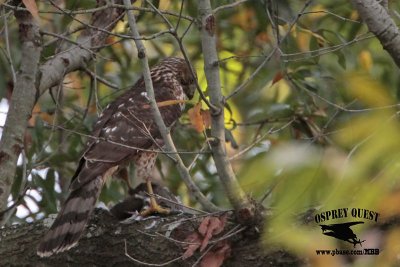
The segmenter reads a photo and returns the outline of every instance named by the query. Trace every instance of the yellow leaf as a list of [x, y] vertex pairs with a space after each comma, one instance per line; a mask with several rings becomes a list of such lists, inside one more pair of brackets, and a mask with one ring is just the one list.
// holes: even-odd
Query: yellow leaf
[[372, 57], [369, 51], [365, 50], [363, 50], [358, 56], [358, 60], [360, 64], [360, 65], [364, 70], [369, 71], [371, 70], [373, 63]]
[[297, 37], [296, 35], [297, 44], [299, 48], [302, 52], [308, 51], [309, 49], [310, 38], [310, 34], [305, 31], [297, 31]]
[[161, 10], [168, 10], [170, 8], [171, 2], [170, 0], [162, 0], [164, 1], [160, 1], [159, 4], [158, 9]]
[[372, 107], [381, 107], [390, 105], [394, 103], [392, 98], [389, 94], [386, 88], [375, 79], [371, 76], [360, 73], [352, 73], [344, 77], [346, 86], [350, 93], [352, 95], [366, 105]]
[[35, 0], [22, 0], [25, 6], [32, 15], [37, 21], [40, 21], [40, 19], [37, 6]]

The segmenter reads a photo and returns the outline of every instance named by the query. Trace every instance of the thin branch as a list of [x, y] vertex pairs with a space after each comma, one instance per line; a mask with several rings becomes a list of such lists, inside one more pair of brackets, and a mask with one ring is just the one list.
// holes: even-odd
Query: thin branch
[[247, 152], [260, 142], [267, 136], [280, 131], [289, 126], [294, 122], [294, 119], [292, 119], [292, 120], [277, 129], [276, 129], [273, 127], [271, 128], [265, 133], [255, 140], [249, 145], [245, 148], [240, 151], [229, 158], [229, 160], [233, 160]]
[[93, 72], [89, 69], [85, 67], [84, 66], [84, 70], [93, 80], [95, 76], [97, 78], [95, 79], [107, 86], [114, 89], [119, 89], [119, 87], [115, 84], [109, 81], [104, 78], [99, 76], [95, 73]]
[[179, 15], [178, 21], [175, 28], [175, 32], [177, 32], [179, 28], [179, 25], [181, 21], [183, 9], [185, 0], [181, 0], [181, 5]]
[[327, 10], [319, 10], [315, 11], [310, 11], [302, 13], [305, 15], [308, 14], [314, 14], [323, 13], [328, 14], [332, 16], [336, 17], [342, 20], [347, 22], [360, 23], [360, 21], [358, 21], [350, 19], [347, 18], [339, 15], [335, 13], [331, 12]]
[[[154, 10], [148, 8], [132, 6], [128, 7], [118, 4], [114, 4], [109, 1], [108, 0], [107, 4], [99, 7], [89, 9], [73, 10], [63, 9], [63, 11], [43, 11], [39, 10], [39, 13], [46, 14], [58, 14], [62, 15], [66, 13], [70, 15], [84, 14], [88, 14], [97, 12], [107, 10], [111, 8], [115, 8], [127, 10], [136, 10], [138, 11], [154, 13]], [[161, 13], [166, 15], [183, 18], [184, 19], [190, 21], [194, 21], [194, 18], [188, 16], [165, 10], [160, 10]], [[9, 4], [4, 3], [0, 5], [7, 7], [9, 9], [16, 11], [27, 11], [27, 9], [22, 7], [17, 7], [9, 5]]]
[[53, 125], [46, 122], [42, 122], [44, 123], [44, 127], [52, 129], [54, 128], [52, 127], [56, 128], [72, 133], [88, 138], [92, 140], [96, 140], [108, 142], [110, 143], [134, 150], [138, 150], [143, 151], [160, 153], [167, 154], [208, 154], [211, 152], [205, 151], [166, 151], [154, 149], [146, 149], [138, 147], [131, 146], [100, 137], [94, 136], [80, 132], [79, 132], [75, 130], [66, 128], [60, 125]]
[[303, 52], [289, 53], [281, 53], [281, 57], [285, 59], [282, 61], [286, 63], [289, 62], [293, 62], [322, 56], [331, 53], [335, 52], [342, 49], [347, 46], [349, 46], [364, 40], [365, 40], [376, 37], [374, 35], [366, 33], [367, 34], [362, 34], [349, 41], [345, 42], [341, 44], [335, 45], [328, 47], [324, 47], [319, 49], [311, 50]]
[[261, 71], [267, 62], [269, 62], [272, 57], [275, 53], [277, 51], [278, 51], [282, 54], [281, 50], [280, 50], [279, 46], [290, 34], [291, 30], [293, 27], [304, 13], [305, 11], [311, 3], [311, 0], [308, 0], [303, 6], [302, 8], [296, 17], [290, 24], [288, 29], [285, 35], [280, 39], [280, 43], [277, 44], [277, 46], [276, 44], [272, 50], [265, 58], [261, 63], [245, 81], [229, 94], [226, 98], [227, 101], [229, 99], [238, 93], [242, 90], [248, 85], [250, 81], [254, 79], [257, 74]]
[[[218, 210], [219, 209], [205, 197], [192, 179], [187, 168], [180, 157], [176, 152], [176, 148], [170, 134], [165, 125], [155, 99], [154, 91], [149, 67], [146, 55], [146, 50], [141, 40], [137, 39], [140, 35], [137, 28], [135, 18], [132, 12], [128, 10], [128, 21], [138, 52], [138, 56], [141, 62], [143, 70], [143, 76], [147, 93], [153, 113], [154, 119], [160, 132], [166, 146], [168, 152], [173, 152], [175, 153], [170, 155], [174, 160], [181, 177], [195, 198], [208, 211]], [[124, 0], [125, 7], [129, 7], [131, 4], [129, 0]]]
[[[94, 53], [94, 51], [93, 51], [81, 44], [68, 38], [63, 35], [58, 34], [46, 31], [41, 30], [40, 32], [42, 35], [46, 35], [50, 36], [55, 37], [59, 40], [60, 39], [79, 47], [80, 48], [86, 50], [90, 53]], [[65, 52], [64, 50], [63, 52]]]
[[2, 13], [4, 26], [4, 35], [6, 47], [6, 57], [9, 62], [10, 69], [12, 74], [13, 84], [14, 86], [16, 83], [16, 73], [14, 68], [12, 59], [11, 55], [11, 51], [9, 41], [8, 26], [8, 22], [6, 14], [4, 9], [2, 9]]
[[250, 0], [239, 0], [233, 3], [229, 4], [228, 4], [221, 6], [220, 6], [216, 8], [212, 11], [215, 15], [216, 14], [221, 11], [227, 9], [233, 8]]
[[250, 81], [252, 81], [264, 67], [266, 63], [270, 61], [270, 60], [277, 50], [279, 46], [275, 46], [272, 50], [264, 59], [261, 63], [252, 73], [248, 78], [227, 96], [226, 97], [226, 101], [230, 99], [230, 98], [234, 96], [241, 91], [248, 85]]
[[154, 263], [150, 263], [138, 260], [129, 255], [128, 251], [127, 250], [127, 243], [125, 238], [124, 242], [125, 246], [125, 256], [126, 256], [133, 261], [142, 265], [147, 266], [165, 266], [182, 259], [182, 256], [180, 256], [174, 259], [167, 261], [163, 263], [158, 264]]
[[201, 255], [191, 267], [196, 267], [198, 265], [208, 252], [216, 246], [216, 244], [212, 244], [214, 245], [210, 245]]

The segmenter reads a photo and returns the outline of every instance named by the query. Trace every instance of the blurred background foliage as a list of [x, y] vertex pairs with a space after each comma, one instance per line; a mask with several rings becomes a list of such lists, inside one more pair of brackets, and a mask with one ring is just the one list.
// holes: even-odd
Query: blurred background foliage
[[[232, 8], [220, 9], [216, 15], [222, 91], [227, 97], [226, 116], [226, 132], [228, 152], [239, 180], [246, 192], [272, 210], [273, 214], [266, 224], [264, 243], [281, 246], [300, 256], [308, 255], [315, 266], [339, 266], [346, 261], [346, 257], [316, 256], [315, 249], [353, 248], [322, 234], [315, 221], [303, 225], [297, 216], [310, 209], [320, 211], [348, 207], [355, 207], [378, 211], [380, 224], [399, 215], [400, 189], [398, 180], [400, 149], [398, 109], [400, 77], [398, 69], [379, 43], [360, 20], [357, 13], [348, 1], [248, 1]], [[61, 201], [65, 198], [69, 183], [93, 123], [106, 104], [126, 90], [139, 78], [141, 71], [133, 41], [114, 36], [108, 38], [107, 45], [86, 69], [66, 75], [64, 83], [41, 96], [33, 112], [25, 138], [25, 153], [21, 155], [10, 202], [16, 201], [25, 187], [30, 186], [9, 223], [37, 220], [57, 211]], [[207, 107], [203, 102], [200, 116], [184, 115], [174, 133], [174, 140], [180, 151], [202, 151], [202, 154], [190, 153], [181, 154], [185, 163], [191, 166], [191, 174], [204, 193], [219, 206], [229, 206], [219, 181], [208, 147]], [[83, 25], [76, 20], [89, 21], [90, 14], [65, 15], [54, 6], [69, 10], [81, 10], [95, 7], [95, 1], [57, 1], [38, 1], [43, 39], [42, 61], [66, 48], [68, 42], [45, 33], [64, 34], [69, 40], [76, 40]], [[384, 235], [378, 225], [366, 224], [358, 227], [357, 236], [367, 240], [362, 247], [381, 248], [380, 257], [360, 257], [351, 259], [353, 266], [397, 266], [400, 249], [400, 229], [393, 225]], [[17, 25], [12, 13], [3, 12], [0, 21], [0, 92], [3, 123], [12, 89], [12, 74], [6, 49], [7, 29], [12, 63], [16, 70], [21, 57]], [[154, 12], [136, 11], [140, 33], [150, 38], [145, 42], [151, 66], [166, 56], [182, 55], [177, 41], [165, 32], [169, 26]], [[197, 17], [197, 3], [193, 0], [186, 0], [181, 13], [189, 19], [166, 15], [173, 25], [179, 24], [178, 35], [186, 33], [182, 41], [197, 72], [201, 88], [207, 94]], [[166, 157], [160, 156], [154, 176], [174, 193], [179, 195], [185, 204], [200, 208], [188, 197], [188, 192], [172, 163]], [[103, 190], [100, 200], [109, 206], [126, 196], [127, 189], [120, 180], [110, 180]], [[179, 14], [182, 1], [161, 0], [152, 1], [158, 8]], [[399, 23], [400, 2], [390, 1], [390, 9], [394, 19]], [[114, 32], [127, 35], [126, 21], [118, 24]], [[200, 100], [198, 94], [186, 107], [191, 110]], [[214, 9], [234, 1], [213, 1]], [[150, 7], [141, 1], [136, 2], [137, 7]], [[132, 183], [141, 183], [131, 176]], [[237, 94], [230, 95], [239, 87]]]

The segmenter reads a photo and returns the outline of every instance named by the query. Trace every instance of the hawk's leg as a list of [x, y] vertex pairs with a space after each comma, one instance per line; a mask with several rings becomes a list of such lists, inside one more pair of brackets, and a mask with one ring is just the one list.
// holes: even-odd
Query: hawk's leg
[[153, 169], [156, 161], [157, 156], [157, 152], [139, 151], [134, 157], [136, 177], [144, 178], [147, 184], [147, 190], [150, 196], [150, 207], [143, 210], [140, 214], [143, 216], [147, 216], [155, 213], [164, 214], [169, 214], [170, 210], [162, 207], [157, 203], [156, 198], [154, 194], [151, 182], [151, 178]]
[[169, 214], [170, 212], [170, 210], [166, 208], [161, 207], [157, 202], [154, 194], [151, 182], [151, 179], [147, 179], [146, 183], [147, 185], [147, 190], [150, 196], [150, 207], [147, 208], [140, 212], [142, 213], [139, 213], [143, 216], [148, 216], [155, 213], [162, 214]]

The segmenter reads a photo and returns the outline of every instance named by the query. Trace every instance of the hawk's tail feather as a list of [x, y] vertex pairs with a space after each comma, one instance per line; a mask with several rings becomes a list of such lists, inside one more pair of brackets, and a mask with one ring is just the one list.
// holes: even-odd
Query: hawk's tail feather
[[55, 253], [58, 253], [69, 249], [76, 245], [85, 228], [86, 224], [98, 198], [105, 179], [104, 176], [98, 176], [79, 188], [72, 191], [68, 198], [64, 204], [62, 209], [59, 213], [53, 224], [40, 243], [37, 250], [37, 254], [42, 257], [48, 257]]

